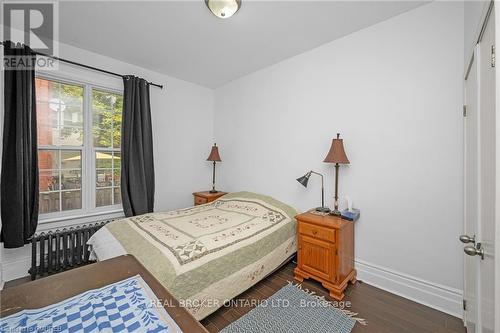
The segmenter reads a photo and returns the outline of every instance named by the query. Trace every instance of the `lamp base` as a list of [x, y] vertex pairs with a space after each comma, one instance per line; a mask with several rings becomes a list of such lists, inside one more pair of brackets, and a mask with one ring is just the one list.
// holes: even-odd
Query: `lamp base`
[[337, 216], [341, 216], [341, 212], [338, 210], [332, 210], [334, 211], [330, 211], [330, 215]]
[[330, 211], [331, 210], [327, 207], [319, 207], [315, 208], [315, 211], [325, 213], [329, 213]]
[[218, 193], [218, 191], [216, 190], [210, 190], [209, 193]]

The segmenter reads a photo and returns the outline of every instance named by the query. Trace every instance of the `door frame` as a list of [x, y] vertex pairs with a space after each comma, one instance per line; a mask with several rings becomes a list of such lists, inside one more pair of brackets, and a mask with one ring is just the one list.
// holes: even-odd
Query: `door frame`
[[[495, 117], [496, 127], [496, 145], [495, 149], [496, 157], [496, 162], [495, 197], [496, 195], [495, 204], [495, 268], [495, 315], [495, 323], [494, 332], [500, 332], [500, 71], [496, 69], [495, 74], [496, 86], [495, 97], [496, 95], [495, 107], [496, 119]], [[500, 24], [496, 23], [495, 30], [495, 45], [500, 45]], [[494, 6], [495, 15], [497, 22], [500, 18], [500, 6]]]

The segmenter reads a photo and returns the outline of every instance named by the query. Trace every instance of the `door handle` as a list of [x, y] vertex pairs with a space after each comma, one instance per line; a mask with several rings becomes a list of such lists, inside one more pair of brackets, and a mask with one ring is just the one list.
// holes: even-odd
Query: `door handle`
[[459, 240], [463, 243], [474, 243], [475, 245], [475, 235], [474, 235], [471, 237], [467, 235], [461, 235], [459, 238]]
[[480, 256], [483, 261], [484, 259], [484, 250], [481, 245], [481, 243], [477, 243], [476, 247], [475, 247], [471, 245], [464, 247], [464, 251], [467, 255], [472, 256]]

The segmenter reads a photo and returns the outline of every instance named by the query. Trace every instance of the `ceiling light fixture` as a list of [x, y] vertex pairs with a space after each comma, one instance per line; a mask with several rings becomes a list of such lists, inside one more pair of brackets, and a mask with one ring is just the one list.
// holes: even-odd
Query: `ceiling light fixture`
[[241, 0], [205, 0], [205, 4], [214, 15], [218, 17], [223, 19], [228, 18], [232, 16], [240, 9], [241, 5]]

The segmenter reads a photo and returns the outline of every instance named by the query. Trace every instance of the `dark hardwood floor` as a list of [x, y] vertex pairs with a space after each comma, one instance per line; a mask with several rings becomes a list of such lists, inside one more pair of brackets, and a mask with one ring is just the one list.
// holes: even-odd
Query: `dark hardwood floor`
[[[359, 333], [465, 333], [462, 321], [457, 318], [366, 284], [359, 281], [354, 285], [347, 287], [345, 301], [350, 301], [352, 306], [349, 310], [359, 313], [358, 317], [363, 318], [368, 322], [367, 326], [356, 324], [352, 332]], [[294, 263], [290, 262], [276, 272], [236, 298], [248, 301], [266, 299], [288, 283], [286, 281], [293, 281], [293, 273]], [[200, 322], [211, 332], [217, 332], [252, 309], [252, 306], [236, 306], [223, 307]], [[329, 300], [333, 300], [319, 283], [311, 280], [304, 280], [302, 286]], [[5, 283], [4, 287], [8, 288], [30, 281], [28, 277]]]
[[[352, 306], [349, 310], [359, 313], [358, 317], [363, 318], [368, 322], [367, 326], [356, 324], [352, 332], [357, 333], [431, 333], [442, 333], [465, 332], [462, 321], [455, 317], [420, 304], [395, 295], [361, 282], [347, 287], [345, 301], [350, 301]], [[288, 281], [293, 281], [293, 269], [296, 265], [290, 262], [282, 268], [247, 291], [240, 295], [237, 299], [252, 300], [262, 300], [268, 298], [282, 287], [286, 285]], [[228, 307], [223, 307], [200, 322], [211, 332], [217, 332], [252, 309], [252, 306], [234, 306]], [[319, 283], [309, 280], [304, 280], [302, 286], [332, 301], [325, 289]]]

